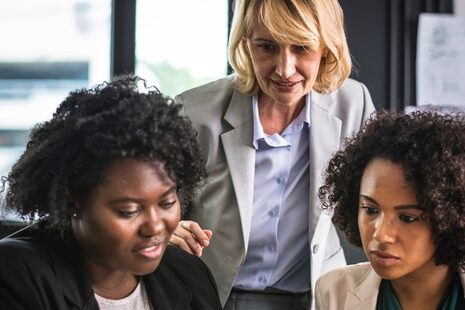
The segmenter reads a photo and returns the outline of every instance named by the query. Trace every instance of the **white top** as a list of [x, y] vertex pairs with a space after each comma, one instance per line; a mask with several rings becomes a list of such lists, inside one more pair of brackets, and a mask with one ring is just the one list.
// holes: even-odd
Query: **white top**
[[100, 309], [103, 310], [131, 310], [135, 309], [142, 310], [153, 310], [153, 309], [148, 299], [146, 290], [145, 286], [141, 280], [134, 291], [128, 296], [122, 299], [115, 300], [102, 297], [96, 294], [94, 294]]

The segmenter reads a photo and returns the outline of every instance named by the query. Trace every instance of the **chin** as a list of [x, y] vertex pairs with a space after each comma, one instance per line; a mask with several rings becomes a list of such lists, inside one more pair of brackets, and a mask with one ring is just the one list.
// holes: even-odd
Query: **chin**
[[394, 270], [391, 268], [390, 268], [375, 266], [372, 263], [373, 268], [377, 274], [377, 275], [386, 280], [394, 280], [399, 278], [403, 276], [405, 274], [403, 274], [398, 271]]
[[142, 276], [153, 273], [159, 266], [161, 261], [160, 259], [149, 264], [145, 264], [140, 266], [134, 270], [133, 273], [134, 274], [138, 276]]

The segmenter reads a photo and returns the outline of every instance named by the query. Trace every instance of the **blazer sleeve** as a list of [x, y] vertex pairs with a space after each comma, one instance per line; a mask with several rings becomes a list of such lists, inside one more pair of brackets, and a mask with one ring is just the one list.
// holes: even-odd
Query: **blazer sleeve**
[[325, 304], [323, 299], [322, 298], [321, 294], [320, 279], [318, 279], [315, 286], [315, 292], [314, 297], [315, 295], [315, 309], [318, 310], [328, 309], [327, 305]]

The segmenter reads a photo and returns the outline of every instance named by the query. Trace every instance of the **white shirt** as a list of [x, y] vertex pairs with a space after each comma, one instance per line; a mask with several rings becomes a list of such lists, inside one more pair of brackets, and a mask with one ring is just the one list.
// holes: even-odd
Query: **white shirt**
[[148, 299], [146, 289], [144, 284], [142, 280], [140, 280], [139, 283], [133, 292], [128, 296], [124, 298], [116, 300], [108, 299], [100, 296], [95, 293], [95, 297], [99, 306], [100, 310], [132, 310], [136, 309], [141, 310], [153, 310], [153, 309]]

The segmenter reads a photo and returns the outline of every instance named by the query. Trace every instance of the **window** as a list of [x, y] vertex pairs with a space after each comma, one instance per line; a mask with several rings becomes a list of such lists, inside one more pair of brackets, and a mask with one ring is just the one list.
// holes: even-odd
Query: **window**
[[148, 80], [149, 84], [157, 86], [166, 95], [174, 96], [185, 90], [225, 76], [227, 67], [228, 0], [204, 0], [200, 1], [184, 0], [157, 1], [149, 0], [138, 0], [136, 15], [136, 68], [135, 73]]
[[[0, 52], [0, 176], [6, 175], [23, 150], [31, 127], [35, 124], [50, 118], [58, 105], [71, 90], [92, 85], [110, 79], [110, 44], [111, 0], [17, 0], [0, 2], [0, 38], [3, 43]], [[6, 216], [1, 212], [0, 216]]]

